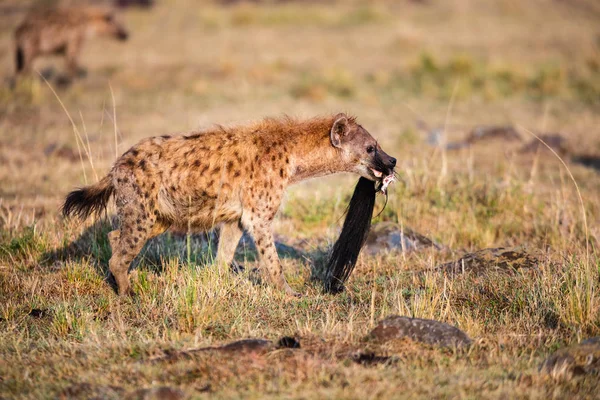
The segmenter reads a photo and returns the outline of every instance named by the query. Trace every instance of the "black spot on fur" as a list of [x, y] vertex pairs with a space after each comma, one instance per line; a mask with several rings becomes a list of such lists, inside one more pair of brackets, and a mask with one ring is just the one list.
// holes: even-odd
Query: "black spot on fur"
[[15, 60], [16, 64], [16, 70], [17, 72], [21, 72], [24, 68], [24, 55], [23, 51], [19, 46], [16, 50]]
[[195, 160], [193, 164], [195, 167], [199, 167], [201, 164], [200, 160]]

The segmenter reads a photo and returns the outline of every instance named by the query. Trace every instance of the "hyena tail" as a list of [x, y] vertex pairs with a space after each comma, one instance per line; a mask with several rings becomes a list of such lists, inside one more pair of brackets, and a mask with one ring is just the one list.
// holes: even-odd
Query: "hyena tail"
[[23, 50], [19, 45], [16, 49], [15, 59], [16, 65], [16, 71], [17, 73], [22, 72], [25, 66], [24, 54]]
[[354, 268], [361, 250], [365, 242], [370, 228], [373, 211], [375, 203], [376, 191], [374, 182], [361, 177], [358, 182], [347, 210], [347, 213], [340, 236], [334, 246], [326, 268], [324, 279], [324, 291], [330, 293], [338, 293], [344, 290], [344, 285]]
[[105, 209], [109, 200], [113, 193], [114, 189], [110, 175], [108, 175], [101, 180], [96, 184], [74, 190], [68, 194], [62, 207], [62, 213], [65, 217], [74, 216], [84, 220], [90, 215], [94, 213], [99, 213]]

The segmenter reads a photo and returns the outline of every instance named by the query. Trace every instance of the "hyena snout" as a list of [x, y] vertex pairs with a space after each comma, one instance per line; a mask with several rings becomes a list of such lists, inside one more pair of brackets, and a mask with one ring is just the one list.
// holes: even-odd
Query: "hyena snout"
[[379, 150], [374, 158], [374, 169], [382, 173], [386, 176], [393, 174], [397, 162], [396, 158], [389, 155], [382, 150]]

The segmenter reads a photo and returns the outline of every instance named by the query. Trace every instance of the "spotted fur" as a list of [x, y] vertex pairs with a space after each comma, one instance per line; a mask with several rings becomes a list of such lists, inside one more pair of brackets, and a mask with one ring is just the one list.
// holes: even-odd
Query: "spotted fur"
[[[148, 239], [172, 227], [184, 230], [206, 231], [220, 224], [221, 232], [217, 253], [218, 264], [222, 266], [230, 265], [244, 229], [255, 239], [261, 265], [265, 267], [273, 284], [290, 294], [296, 295], [285, 280], [273, 240], [272, 224], [287, 186], [306, 179], [341, 172], [352, 172], [372, 181], [378, 180], [376, 172], [391, 174], [396, 161], [384, 152], [370, 134], [351, 117], [339, 115], [300, 121], [291, 118], [267, 119], [251, 125], [231, 128], [220, 127], [203, 132], [194, 132], [190, 134], [147, 138], [132, 147], [116, 161], [109, 174], [97, 184], [73, 191], [67, 197], [63, 207], [63, 214], [86, 217], [93, 212], [103, 208], [111, 194], [115, 197], [120, 228], [109, 234], [113, 255], [110, 261], [110, 270], [117, 282], [120, 294], [129, 292], [128, 267]], [[380, 167], [381, 160], [385, 160], [385, 167]]]

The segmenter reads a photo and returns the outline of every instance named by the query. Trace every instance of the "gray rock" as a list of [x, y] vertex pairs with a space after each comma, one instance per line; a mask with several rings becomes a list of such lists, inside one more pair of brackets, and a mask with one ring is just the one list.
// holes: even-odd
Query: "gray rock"
[[519, 248], [507, 248], [501, 247], [499, 248], [489, 248], [466, 254], [457, 260], [442, 264], [435, 267], [434, 270], [455, 274], [470, 272], [479, 275], [491, 271], [496, 271], [508, 273], [513, 273], [520, 269], [537, 269], [539, 261], [536, 256]]
[[411, 340], [428, 344], [451, 348], [456, 347], [467, 347], [473, 342], [466, 334], [457, 328], [439, 321], [399, 316], [390, 316], [380, 322], [370, 333], [367, 337], [381, 342], [385, 342], [396, 339], [407, 338]]
[[551, 148], [557, 153], [562, 156], [569, 154], [569, 149], [567, 145], [567, 140], [561, 135], [557, 133], [548, 133], [539, 135], [538, 136], [547, 144], [545, 145], [536, 138], [534, 138], [528, 143], [523, 146], [519, 151], [521, 153], [536, 153], [539, 151], [548, 151], [546, 145], [547, 145]]
[[385, 252], [391, 252], [395, 251], [404, 252], [411, 252], [426, 248], [433, 248], [437, 250], [443, 250], [443, 246], [420, 234], [407, 227], [403, 227], [399, 224], [391, 222], [381, 222], [373, 225], [367, 237], [363, 251], [369, 255], [373, 255]]
[[583, 341], [579, 344], [577, 344], [558, 350], [547, 358], [540, 366], [539, 370], [541, 374], [548, 375], [555, 379], [570, 379], [576, 376], [589, 374], [596, 375], [600, 375], [600, 337], [594, 337]]
[[510, 126], [476, 126], [467, 137], [465, 141], [470, 144], [483, 141], [492, 140], [519, 141], [523, 140], [521, 136], [514, 127]]
[[218, 352], [241, 355], [248, 354], [263, 354], [273, 350], [288, 348], [289, 349], [297, 349], [301, 347], [299, 342], [295, 337], [283, 336], [276, 342], [265, 339], [244, 339], [231, 342], [221, 346], [212, 346], [179, 351], [166, 351], [164, 356], [150, 359], [151, 362], [164, 362], [162, 361], [174, 362], [180, 359], [191, 359], [195, 354], [207, 352]]

